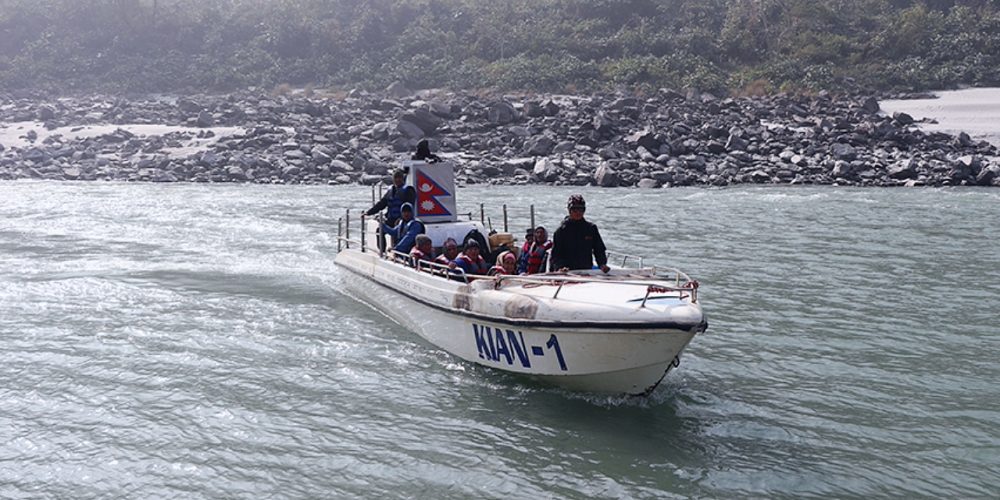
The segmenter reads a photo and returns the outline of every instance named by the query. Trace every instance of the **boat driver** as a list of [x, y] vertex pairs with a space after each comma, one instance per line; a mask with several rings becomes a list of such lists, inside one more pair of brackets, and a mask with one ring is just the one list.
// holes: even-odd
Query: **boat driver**
[[[385, 209], [387, 210], [385, 218], [381, 227], [382, 231], [382, 235], [389, 234], [393, 234], [393, 231], [401, 217], [401, 208], [404, 203], [414, 203], [416, 198], [416, 190], [411, 186], [404, 186], [405, 182], [406, 172], [402, 169], [396, 169], [393, 174], [393, 185], [382, 197], [378, 202], [365, 212], [365, 216], [371, 216]], [[384, 235], [378, 239], [380, 250], [385, 248]]]
[[584, 218], [586, 204], [582, 195], [574, 194], [568, 200], [567, 207], [569, 214], [554, 233], [552, 255], [553, 267], [563, 272], [571, 270], [592, 270], [594, 259], [603, 273], [608, 273], [610, 269], [607, 264], [606, 248], [596, 225]]

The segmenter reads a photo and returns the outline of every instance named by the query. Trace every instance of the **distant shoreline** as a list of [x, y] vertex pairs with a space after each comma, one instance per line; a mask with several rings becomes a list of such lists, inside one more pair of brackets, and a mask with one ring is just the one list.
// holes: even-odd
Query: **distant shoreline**
[[[711, 95], [663, 90], [643, 98], [624, 94], [546, 95], [500, 98], [444, 91], [411, 92], [398, 86], [380, 94], [355, 91], [345, 96], [309, 97], [303, 93], [280, 95], [252, 92], [186, 97], [154, 96], [129, 100], [111, 96], [0, 100], [0, 179], [103, 180], [170, 182], [245, 182], [283, 184], [376, 184], [384, 181], [398, 159], [405, 158], [419, 139], [429, 138], [437, 151], [454, 156], [458, 167], [456, 177], [461, 183], [585, 185], [652, 188], [699, 185], [794, 184], [873, 186], [1000, 186], [1000, 164], [996, 145], [981, 139], [1000, 139], [1000, 130], [974, 130], [971, 135], [958, 132], [954, 118], [962, 116], [969, 101], [988, 128], [999, 121], [988, 118], [1000, 112], [1000, 103], [992, 108], [967, 97], [970, 92], [1000, 94], [996, 88], [943, 93], [943, 99], [885, 101], [829, 95], [718, 98]], [[939, 123], [917, 121], [932, 114]]]

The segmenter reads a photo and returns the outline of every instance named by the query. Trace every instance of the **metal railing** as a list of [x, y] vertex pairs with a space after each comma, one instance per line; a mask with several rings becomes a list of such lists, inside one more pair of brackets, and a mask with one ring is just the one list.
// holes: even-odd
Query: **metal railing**
[[393, 249], [388, 255], [387, 259], [394, 263], [401, 264], [414, 268], [419, 272], [427, 272], [435, 276], [439, 275], [445, 277], [449, 277], [453, 276], [460, 277], [463, 282], [469, 284], [469, 275], [460, 267], [451, 268], [450, 266], [436, 262], [423, 260], [414, 261], [411, 255]]
[[[663, 276], [653, 273], [646, 279], [617, 279], [613, 276], [542, 276], [502, 275], [490, 277], [496, 281], [496, 288], [501, 288], [505, 282], [518, 282], [557, 287], [552, 298], [557, 299], [564, 285], [571, 283], [575, 284], [582, 283], [608, 283], [631, 286], [643, 286], [647, 288], [646, 293], [639, 307], [644, 308], [651, 293], [678, 293], [678, 298], [684, 300], [684, 293], [690, 293], [692, 303], [697, 303], [698, 282], [690, 279], [687, 275], [675, 269], [675, 286], [664, 286], [656, 284], [671, 278], [668, 276]], [[683, 286], [680, 282], [682, 275], [685, 281]]]

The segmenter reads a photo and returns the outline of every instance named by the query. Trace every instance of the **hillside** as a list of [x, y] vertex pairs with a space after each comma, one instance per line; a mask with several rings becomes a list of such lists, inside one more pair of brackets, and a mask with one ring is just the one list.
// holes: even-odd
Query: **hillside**
[[0, 0], [0, 91], [25, 89], [60, 93], [98, 91], [161, 92], [228, 90], [254, 86], [269, 88], [279, 84], [382, 88], [397, 79], [412, 88], [440, 87], [537, 91], [585, 91], [610, 88], [696, 88], [715, 92], [762, 93], [780, 90], [839, 89], [871, 91], [920, 90], [967, 85], [1000, 85], [1000, 0], [836, 0], [821, 2], [809, 0], [514, 0], [500, 2], [459, 0]]

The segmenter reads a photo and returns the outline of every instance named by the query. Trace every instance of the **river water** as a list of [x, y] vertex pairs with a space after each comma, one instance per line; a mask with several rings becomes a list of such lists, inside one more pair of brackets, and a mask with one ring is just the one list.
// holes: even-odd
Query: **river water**
[[[435, 498], [847, 496], [996, 497], [1000, 494], [1000, 248], [1000, 189], [939, 189], [757, 188], [582, 191], [608, 245], [652, 257], [648, 262], [677, 265], [699, 280], [711, 328], [693, 341], [677, 370], [647, 399], [565, 393], [459, 361], [337, 291], [346, 277], [334, 266], [336, 219], [347, 207], [366, 207], [370, 194], [365, 188], [220, 185], [0, 182], [0, 498], [201, 498], [410, 497]], [[461, 193], [460, 207], [537, 204], [540, 220], [554, 228], [570, 191], [567, 187], [471, 187]]]

